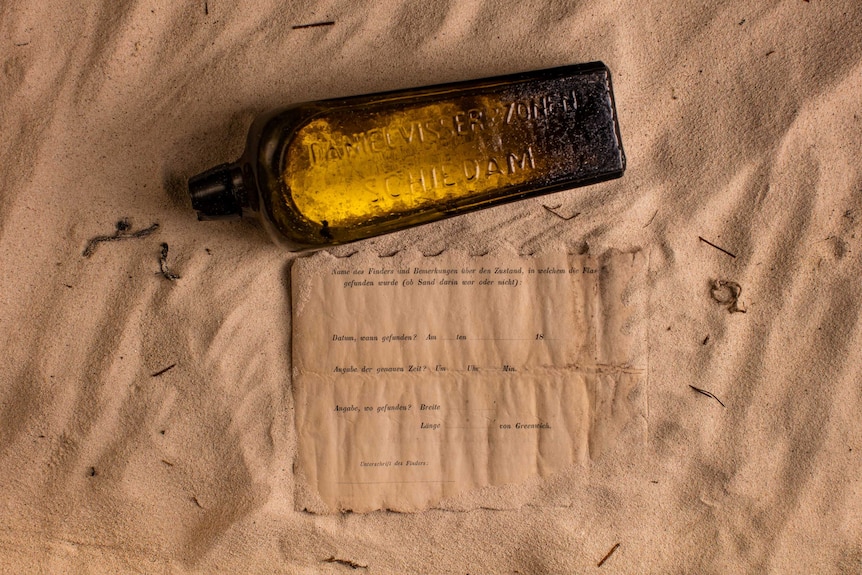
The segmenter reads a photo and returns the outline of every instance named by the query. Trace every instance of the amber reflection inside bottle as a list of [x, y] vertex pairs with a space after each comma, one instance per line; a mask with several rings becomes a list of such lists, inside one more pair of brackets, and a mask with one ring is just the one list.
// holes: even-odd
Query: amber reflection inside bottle
[[200, 219], [226, 218], [258, 211], [274, 238], [293, 250], [315, 249], [370, 237], [505, 202], [621, 176], [625, 167], [608, 71], [601, 62], [460, 83], [302, 104], [258, 118], [251, 130], [244, 156], [236, 163], [219, 166], [190, 180], [189, 189]]

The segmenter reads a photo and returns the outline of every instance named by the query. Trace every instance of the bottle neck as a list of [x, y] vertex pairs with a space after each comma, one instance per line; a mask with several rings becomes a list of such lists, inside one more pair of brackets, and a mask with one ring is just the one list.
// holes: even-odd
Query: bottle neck
[[243, 209], [249, 207], [247, 188], [240, 163], [218, 165], [189, 179], [188, 186], [193, 208], [197, 211], [199, 220], [216, 220], [237, 219], [242, 217]]

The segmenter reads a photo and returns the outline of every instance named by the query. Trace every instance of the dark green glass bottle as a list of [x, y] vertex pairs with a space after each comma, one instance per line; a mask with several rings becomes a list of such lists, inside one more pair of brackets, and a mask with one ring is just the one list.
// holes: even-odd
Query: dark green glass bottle
[[220, 165], [189, 180], [189, 192], [200, 219], [225, 219], [257, 212], [274, 238], [292, 251], [312, 250], [359, 240], [503, 203], [622, 176], [625, 165], [608, 69], [599, 62], [457, 83], [300, 104], [259, 117], [250, 130], [246, 150], [237, 163]]

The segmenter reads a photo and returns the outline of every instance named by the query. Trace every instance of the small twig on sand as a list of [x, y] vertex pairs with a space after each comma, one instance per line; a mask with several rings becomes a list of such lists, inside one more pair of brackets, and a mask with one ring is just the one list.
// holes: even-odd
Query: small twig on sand
[[167, 258], [169, 247], [167, 243], [162, 243], [159, 261], [160, 267], [160, 273], [167, 279], [173, 281], [180, 279], [179, 275], [169, 270], [167, 264]]
[[86, 258], [90, 257], [100, 243], [147, 237], [156, 231], [159, 227], [159, 223], [153, 223], [150, 227], [133, 232], [129, 232], [131, 226], [128, 219], [125, 218], [117, 222], [115, 231], [113, 235], [102, 235], [91, 238], [88, 242], [82, 254]]
[[597, 563], [597, 567], [602, 567], [605, 562], [611, 557], [620, 546], [619, 542], [614, 545], [602, 559]]
[[656, 210], [652, 216], [649, 220], [643, 227], [644, 228], [648, 227], [653, 221], [658, 213], [659, 210]]
[[576, 212], [572, 215], [567, 217], [562, 215], [554, 210], [561, 208], [562, 204], [556, 206], [552, 207], [546, 205], [542, 205], [542, 207], [552, 214], [556, 216], [565, 221], [571, 220], [580, 215], [580, 212]]
[[292, 26], [292, 29], [296, 30], [299, 29], [305, 29], [309, 28], [320, 27], [331, 26], [336, 23], [333, 21], [327, 21], [323, 22], [313, 23], [308, 24], [296, 25]]
[[711, 242], [700, 236], [698, 236], [699, 240], [716, 249], [722, 252], [735, 259], [737, 256], [725, 249]]
[[151, 377], [158, 377], [169, 371], [175, 367], [177, 363], [174, 363], [158, 371], [151, 374]]
[[321, 561], [323, 562], [330, 563], [335, 563], [347, 566], [353, 569], [367, 569], [367, 565], [362, 565], [357, 563], [353, 561], [342, 559], [335, 558], [333, 555], [328, 558]]
[[711, 398], [715, 399], [722, 407], [726, 407], [720, 399], [710, 392], [706, 390], [701, 389], [691, 385], [689, 385], [690, 388], [699, 393]]

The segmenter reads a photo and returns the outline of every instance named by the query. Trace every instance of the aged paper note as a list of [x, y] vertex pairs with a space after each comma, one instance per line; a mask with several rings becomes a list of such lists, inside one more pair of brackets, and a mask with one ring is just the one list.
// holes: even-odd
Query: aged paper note
[[421, 510], [467, 490], [520, 482], [535, 476], [545, 476], [601, 450], [625, 418], [627, 394], [639, 384], [644, 370], [633, 281], [645, 270], [645, 258], [638, 252], [609, 254], [602, 257], [560, 255], [537, 258], [506, 255], [473, 257], [447, 253], [432, 258], [401, 254], [386, 259], [367, 253], [339, 259], [323, 253], [295, 261], [292, 274], [294, 318], [293, 349], [297, 439], [298, 507], [322, 511]]

